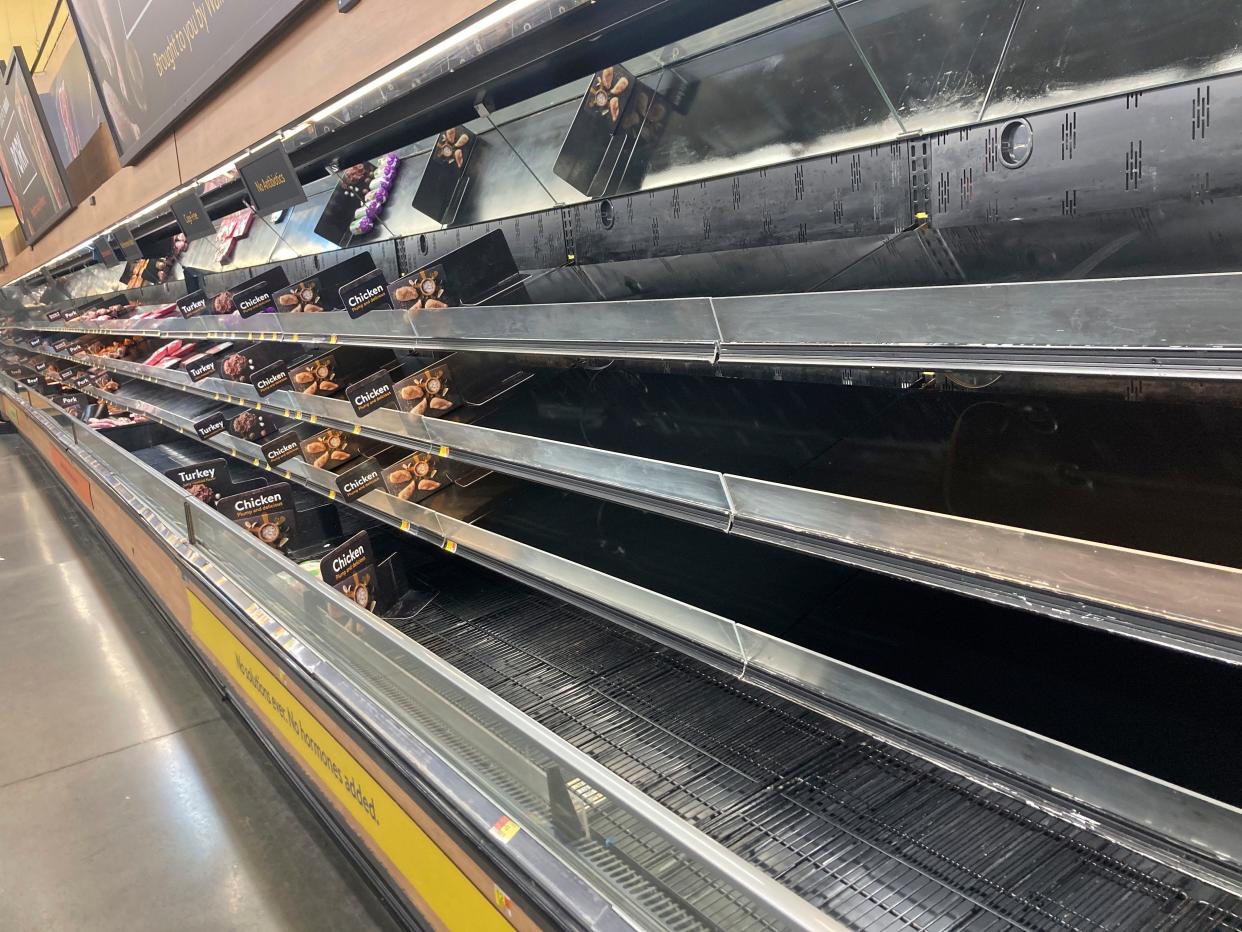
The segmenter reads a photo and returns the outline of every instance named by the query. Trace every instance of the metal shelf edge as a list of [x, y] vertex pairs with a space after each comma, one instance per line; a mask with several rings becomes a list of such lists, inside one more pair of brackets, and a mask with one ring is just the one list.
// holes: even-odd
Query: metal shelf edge
[[[733, 533], [972, 595], [992, 601], [1069, 620], [1126, 633], [1178, 649], [1188, 649], [1242, 664], [1242, 570], [899, 506], [728, 475], [724, 478], [734, 509]], [[1188, 640], [1191, 631], [1201, 631], [1207, 638]], [[1134, 619], [1155, 619], [1154, 627]]]
[[[648, 464], [699, 484], [697, 498], [641, 491], [588, 473], [540, 468], [521, 458], [490, 456], [430, 431], [486, 432], [553, 450], [560, 446], [583, 453], [572, 445], [435, 421], [414, 433], [398, 411], [377, 411], [384, 428], [358, 423], [348, 402], [279, 391], [263, 399], [238, 397], [205, 386], [239, 391], [238, 384], [209, 378], [195, 385], [167, 374], [143, 375], [143, 380], [228, 403], [270, 410], [288, 417], [359, 433], [373, 439], [435, 453], [445, 444], [463, 460], [523, 478], [636, 507], [839, 562], [843, 562], [1015, 608], [1097, 628], [1233, 663], [1242, 663], [1242, 570], [897, 506], [592, 450], [590, 454], [619, 468]], [[105, 368], [129, 374], [147, 367], [90, 357]], [[719, 478], [720, 496], [702, 491]], [[1037, 576], [1029, 568], [1045, 564], [1049, 569]], [[913, 541], [937, 543], [912, 548]], [[70, 361], [78, 358], [44, 351]]]
[[401, 311], [378, 310], [354, 321], [344, 312], [160, 319], [156, 321], [75, 322], [18, 324], [22, 330], [346, 344], [563, 356], [609, 357], [796, 366], [893, 366], [1175, 377], [1242, 378], [1242, 330], [1233, 311], [1242, 299], [1242, 274], [1212, 274], [943, 286], [711, 298], [695, 297], [549, 304], [468, 306], [410, 319]]

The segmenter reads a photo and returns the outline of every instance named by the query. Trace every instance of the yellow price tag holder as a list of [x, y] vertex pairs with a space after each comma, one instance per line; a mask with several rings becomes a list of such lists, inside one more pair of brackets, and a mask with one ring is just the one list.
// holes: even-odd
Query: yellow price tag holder
[[[521, 830], [520, 824], [506, 816], [501, 816], [493, 825], [489, 832], [507, 845]], [[503, 893], [498, 889], [495, 891], [503, 897]]]
[[457, 542], [450, 540], [446, 540], [443, 547], [444, 550], [450, 553], [456, 553], [457, 549]]

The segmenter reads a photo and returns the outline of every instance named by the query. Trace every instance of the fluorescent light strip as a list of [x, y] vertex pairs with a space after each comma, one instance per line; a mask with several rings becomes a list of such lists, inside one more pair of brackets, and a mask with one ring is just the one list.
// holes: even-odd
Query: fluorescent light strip
[[41, 274], [43, 270], [55, 265], [65, 259], [74, 255], [85, 246], [89, 248], [89, 242], [74, 247], [64, 252], [52, 260], [45, 263], [38, 268], [27, 273], [14, 280], [11, 284], [19, 284], [27, 278]]
[[158, 210], [168, 203], [181, 192], [185, 188], [178, 188], [162, 198], [144, 207], [118, 223], [117, 226], [130, 224], [145, 216]]
[[397, 65], [333, 102], [308, 118], [307, 122], [313, 123], [321, 121], [378, 89], [387, 83], [428, 61], [441, 56], [461, 45], [474, 36], [501, 21], [537, 4], [540, 0], [514, 0], [484, 17], [483, 17], [413, 57]]

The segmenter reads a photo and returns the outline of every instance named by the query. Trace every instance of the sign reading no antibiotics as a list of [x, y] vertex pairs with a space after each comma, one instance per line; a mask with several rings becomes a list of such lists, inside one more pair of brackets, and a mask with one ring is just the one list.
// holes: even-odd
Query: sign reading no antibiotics
[[307, 197], [282, 143], [278, 142], [238, 163], [238, 168], [258, 215], [266, 215], [305, 202]]

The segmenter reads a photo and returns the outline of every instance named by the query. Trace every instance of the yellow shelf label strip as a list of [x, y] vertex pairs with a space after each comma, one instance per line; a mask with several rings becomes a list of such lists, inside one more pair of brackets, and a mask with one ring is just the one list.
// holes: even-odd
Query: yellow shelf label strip
[[274, 675], [193, 592], [188, 592], [192, 634], [231, 683], [235, 692], [263, 721], [319, 787], [359, 828], [418, 894], [445, 928], [489, 932], [513, 929], [502, 913], [511, 913], [512, 902], [494, 887], [490, 897], [481, 892], [370, 773], [287, 687], [285, 677]]

